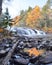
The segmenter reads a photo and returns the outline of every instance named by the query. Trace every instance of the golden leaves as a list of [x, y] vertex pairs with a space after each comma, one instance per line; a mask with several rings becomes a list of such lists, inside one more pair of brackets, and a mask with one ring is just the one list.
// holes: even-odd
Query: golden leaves
[[37, 5], [32, 11], [27, 13], [26, 24], [29, 25], [34, 25], [36, 20], [39, 18], [40, 18], [41, 15], [40, 10], [40, 9]]

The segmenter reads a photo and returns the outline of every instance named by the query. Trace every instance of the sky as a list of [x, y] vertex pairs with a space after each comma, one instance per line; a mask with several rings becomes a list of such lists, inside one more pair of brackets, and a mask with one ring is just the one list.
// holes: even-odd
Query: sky
[[41, 9], [45, 4], [46, 4], [47, 0], [11, 0], [11, 2], [4, 1], [6, 2], [3, 3], [3, 7], [2, 8], [4, 13], [5, 11], [5, 9], [8, 8], [10, 16], [13, 18], [18, 15], [19, 15], [21, 10], [27, 10], [30, 5], [33, 9], [37, 4]]

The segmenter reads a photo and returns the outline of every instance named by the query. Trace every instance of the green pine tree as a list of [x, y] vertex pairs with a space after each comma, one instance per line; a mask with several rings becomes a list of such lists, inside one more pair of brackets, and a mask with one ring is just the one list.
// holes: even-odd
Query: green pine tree
[[0, 27], [5, 28], [9, 25], [10, 25], [11, 20], [8, 10], [8, 8], [6, 8], [6, 12], [1, 16], [0, 21]]

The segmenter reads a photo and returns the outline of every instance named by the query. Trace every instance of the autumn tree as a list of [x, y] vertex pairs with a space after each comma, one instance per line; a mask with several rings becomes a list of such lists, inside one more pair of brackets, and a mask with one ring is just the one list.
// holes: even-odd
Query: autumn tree
[[32, 26], [30, 27], [35, 27], [35, 26], [38, 22], [37, 21], [38, 17], [39, 19], [41, 15], [40, 13], [40, 9], [39, 6], [36, 6], [36, 7], [32, 9], [32, 11], [27, 13], [26, 24], [27, 25]]
[[11, 20], [13, 21], [11, 22], [12, 26], [19, 26], [19, 24], [20, 16], [17, 16]]

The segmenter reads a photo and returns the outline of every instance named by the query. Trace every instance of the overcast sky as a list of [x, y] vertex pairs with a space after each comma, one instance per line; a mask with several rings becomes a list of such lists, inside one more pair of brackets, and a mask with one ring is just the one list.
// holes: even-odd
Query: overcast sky
[[4, 2], [3, 5], [3, 12], [5, 12], [5, 8], [8, 7], [9, 11], [10, 14], [12, 18], [20, 14], [20, 10], [23, 10], [28, 9], [29, 6], [33, 7], [33, 8], [37, 5], [41, 8], [46, 4], [47, 0], [14, 0], [9, 3], [10, 2]]

